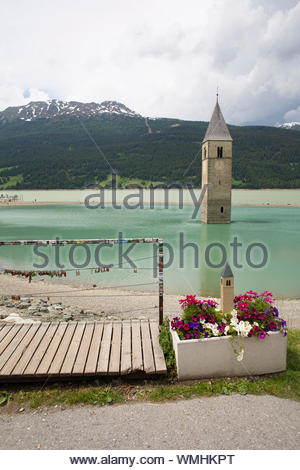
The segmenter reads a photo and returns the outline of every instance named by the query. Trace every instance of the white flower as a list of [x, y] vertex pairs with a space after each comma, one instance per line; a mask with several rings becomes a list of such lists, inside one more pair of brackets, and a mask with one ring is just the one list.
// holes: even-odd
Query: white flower
[[239, 335], [245, 337], [247, 337], [252, 327], [250, 323], [247, 321], [243, 321], [237, 322], [233, 321], [232, 323], [231, 321], [231, 325], [238, 334]]

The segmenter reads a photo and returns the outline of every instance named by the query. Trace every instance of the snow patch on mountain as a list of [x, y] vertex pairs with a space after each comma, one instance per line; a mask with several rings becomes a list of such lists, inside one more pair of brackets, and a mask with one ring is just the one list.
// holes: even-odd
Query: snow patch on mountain
[[278, 123], [277, 127], [286, 129], [299, 130], [300, 130], [300, 122], [285, 122], [287, 123], [279, 124]]

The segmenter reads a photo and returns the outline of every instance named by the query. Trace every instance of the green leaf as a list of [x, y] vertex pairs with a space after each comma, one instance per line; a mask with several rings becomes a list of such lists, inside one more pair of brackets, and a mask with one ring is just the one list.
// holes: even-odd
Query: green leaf
[[0, 405], [4, 405], [4, 404], [9, 402], [11, 395], [6, 392], [0, 392]]

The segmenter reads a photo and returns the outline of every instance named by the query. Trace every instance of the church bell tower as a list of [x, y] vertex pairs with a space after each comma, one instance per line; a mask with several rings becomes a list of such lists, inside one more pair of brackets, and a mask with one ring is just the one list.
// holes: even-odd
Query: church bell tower
[[231, 200], [232, 178], [232, 139], [220, 108], [217, 94], [217, 101], [212, 116], [202, 143], [202, 189], [206, 183], [208, 185], [202, 203], [202, 223], [211, 224], [227, 224], [231, 222]]

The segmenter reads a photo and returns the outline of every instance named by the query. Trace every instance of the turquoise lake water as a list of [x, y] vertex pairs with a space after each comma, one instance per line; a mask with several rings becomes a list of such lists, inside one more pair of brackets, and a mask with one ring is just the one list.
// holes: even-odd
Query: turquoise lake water
[[[300, 207], [253, 207], [233, 206], [232, 211], [232, 223], [228, 225], [205, 225], [200, 223], [200, 210], [197, 219], [192, 219], [194, 207], [186, 204], [181, 210], [174, 205], [166, 209], [158, 204], [153, 211], [149, 208], [131, 210], [123, 208], [119, 210], [109, 207], [91, 210], [79, 205], [53, 205], [49, 206], [30, 206], [0, 207], [0, 240], [35, 239], [118, 238], [120, 231], [123, 237], [160, 237], [172, 247], [174, 258], [172, 265], [164, 270], [165, 289], [167, 293], [212, 295], [219, 296], [219, 281], [222, 267], [208, 267], [205, 258], [205, 252], [210, 254], [210, 263], [219, 264], [224, 260], [224, 253], [233, 270], [235, 277], [236, 293], [251, 289], [260, 291], [266, 289], [271, 291], [278, 297], [300, 297]], [[128, 263], [124, 263], [123, 269], [112, 268], [108, 273], [92, 274], [90, 269], [82, 270], [79, 277], [73, 272], [68, 273], [68, 280], [75, 282], [92, 282], [100, 286], [130, 286], [134, 289], [148, 291], [157, 289], [157, 279], [153, 278], [153, 245], [135, 245], [128, 257], [139, 267], [137, 274]], [[39, 264], [44, 260], [33, 253], [33, 247], [25, 247], [10, 246], [0, 248], [0, 267], [18, 269], [32, 269], [33, 262]], [[101, 262], [118, 264], [118, 245], [110, 248], [106, 247], [101, 250]], [[60, 263], [69, 268], [70, 245], [59, 249]], [[55, 269], [54, 247], [43, 247], [39, 250], [49, 257], [49, 268]], [[84, 262], [86, 254], [83, 248], [77, 247], [74, 253], [75, 260], [78, 264]], [[267, 262], [263, 267], [257, 268], [251, 267], [247, 259], [247, 248], [250, 262], [257, 265], [262, 264], [264, 252], [267, 253]], [[194, 243], [184, 249], [180, 268], [180, 241], [183, 237], [183, 244]], [[87, 268], [93, 268], [97, 266], [94, 259], [95, 247], [91, 247], [91, 260]], [[235, 236], [237, 242], [242, 245], [237, 248], [237, 259], [235, 260], [232, 246]], [[198, 266], [195, 266], [195, 251], [198, 251]], [[216, 246], [208, 247], [213, 243], [221, 244], [223, 248]], [[168, 249], [165, 249], [165, 261], [168, 261]], [[250, 247], [257, 242], [263, 246]], [[135, 284], [148, 284], [140, 286]]]

